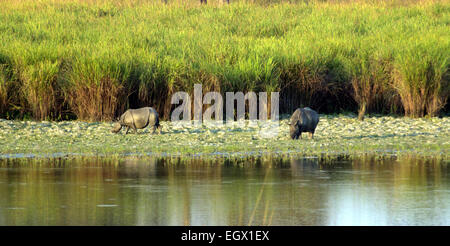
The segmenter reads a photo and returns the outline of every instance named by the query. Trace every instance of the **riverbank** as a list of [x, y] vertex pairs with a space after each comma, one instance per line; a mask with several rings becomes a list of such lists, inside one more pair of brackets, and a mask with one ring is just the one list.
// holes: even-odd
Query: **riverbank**
[[236, 122], [220, 126], [202, 125], [178, 126], [172, 122], [162, 121], [162, 135], [150, 135], [150, 129], [138, 130], [138, 134], [130, 133], [126, 136], [124, 130], [118, 134], [111, 133], [112, 123], [104, 122], [91, 123], [78, 121], [46, 122], [0, 120], [0, 158], [53, 157], [99, 156], [104, 157], [144, 156], [161, 157], [187, 157], [198, 156], [205, 158], [253, 156], [268, 155], [289, 155], [313, 157], [375, 155], [381, 156], [392, 155], [409, 155], [445, 159], [450, 158], [450, 117], [413, 119], [404, 117], [378, 116], [367, 117], [365, 121], [358, 121], [355, 115], [322, 115], [313, 140], [307, 138], [307, 134], [303, 134], [303, 140], [291, 140], [288, 136], [287, 119], [280, 120], [279, 135], [274, 131], [269, 131], [270, 127], [259, 122], [252, 126], [247, 121], [243, 125]]

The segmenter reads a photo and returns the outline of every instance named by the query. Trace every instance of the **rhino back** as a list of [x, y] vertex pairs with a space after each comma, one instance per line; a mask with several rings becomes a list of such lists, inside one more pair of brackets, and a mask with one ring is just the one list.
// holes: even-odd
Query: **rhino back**
[[131, 111], [133, 120], [136, 127], [137, 128], [139, 129], [144, 128], [149, 124], [149, 115], [150, 113], [148, 109], [144, 108], [140, 108], [138, 109], [132, 109]]
[[301, 123], [307, 130], [314, 131], [319, 121], [319, 117], [316, 111], [313, 110], [309, 108], [308, 108], [301, 109], [301, 113], [300, 111], [302, 121], [301, 122]]
[[293, 125], [297, 123], [295, 122], [302, 120], [300, 119], [301, 115], [300, 116], [301, 111], [300, 109], [296, 109], [292, 115], [290, 119], [290, 124], [292, 124]]

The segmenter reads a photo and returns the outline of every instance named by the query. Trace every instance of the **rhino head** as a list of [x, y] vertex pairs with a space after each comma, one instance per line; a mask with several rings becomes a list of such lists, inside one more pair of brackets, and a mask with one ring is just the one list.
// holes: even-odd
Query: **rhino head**
[[299, 134], [300, 129], [299, 122], [299, 121], [288, 122], [289, 128], [289, 134], [292, 139], [296, 139]]
[[113, 125], [113, 129], [110, 131], [113, 133], [117, 133], [121, 130], [122, 126], [119, 122], [115, 122]]

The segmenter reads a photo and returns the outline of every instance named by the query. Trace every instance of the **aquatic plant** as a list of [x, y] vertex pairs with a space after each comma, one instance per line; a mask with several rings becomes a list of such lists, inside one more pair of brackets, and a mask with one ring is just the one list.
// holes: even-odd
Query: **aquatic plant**
[[381, 157], [388, 156], [402, 156], [407, 155], [447, 159], [450, 155], [450, 118], [415, 118], [384, 116], [385, 117], [366, 116], [364, 121], [357, 120], [357, 115], [322, 115], [313, 140], [305, 138], [301, 140], [291, 140], [288, 134], [288, 119], [281, 119], [279, 134], [271, 138], [264, 138], [259, 132], [268, 130], [266, 125], [261, 122], [251, 125], [248, 121], [243, 124], [225, 124], [221, 126], [207, 125], [192, 125], [180, 126], [172, 122], [162, 121], [162, 135], [150, 135], [151, 129], [138, 130], [138, 134], [111, 133], [112, 123], [71, 121], [51, 122], [18, 121], [0, 120], [0, 158], [23, 157], [66, 157], [89, 156], [112, 157], [172, 157], [225, 158], [264, 156], [279, 156], [283, 157], [296, 156], [316, 157], [323, 159], [336, 156], [357, 156], [369, 154]]

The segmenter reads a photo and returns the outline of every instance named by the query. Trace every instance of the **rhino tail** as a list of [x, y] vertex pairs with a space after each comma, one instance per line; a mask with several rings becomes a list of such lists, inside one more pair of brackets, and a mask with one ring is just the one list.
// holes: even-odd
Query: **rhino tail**
[[153, 130], [154, 128], [153, 134], [157, 128], [158, 131], [158, 134], [161, 134], [162, 126], [160, 124], [159, 117], [157, 113], [156, 114], [154, 126]]
[[155, 120], [155, 126], [159, 128], [160, 126], [159, 117], [157, 116]]

